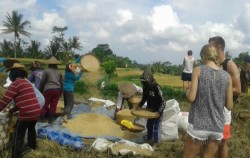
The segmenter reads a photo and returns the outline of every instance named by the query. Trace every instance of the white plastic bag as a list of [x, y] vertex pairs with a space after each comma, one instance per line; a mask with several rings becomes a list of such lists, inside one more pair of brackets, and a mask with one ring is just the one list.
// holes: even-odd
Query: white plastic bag
[[163, 116], [162, 120], [163, 122], [166, 121], [171, 118], [175, 115], [179, 113], [180, 111], [179, 104], [175, 99], [171, 99], [171, 100], [166, 101], [166, 106], [164, 112], [163, 111]]
[[189, 112], [179, 112], [177, 116], [177, 121], [178, 127], [179, 129], [183, 129], [183, 130], [187, 131], [188, 122], [188, 118]]
[[179, 138], [178, 133], [177, 117], [177, 114], [173, 114], [175, 115], [170, 118], [162, 122], [162, 129], [161, 136], [161, 140], [168, 141], [170, 141], [175, 140]]

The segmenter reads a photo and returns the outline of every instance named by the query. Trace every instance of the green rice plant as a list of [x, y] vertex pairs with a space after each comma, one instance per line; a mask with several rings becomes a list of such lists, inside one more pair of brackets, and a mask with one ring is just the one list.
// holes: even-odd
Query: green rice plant
[[184, 91], [179, 89], [174, 88], [169, 86], [163, 86], [162, 89], [164, 97], [166, 100], [173, 99], [174, 99], [178, 101], [187, 101], [186, 95]]
[[117, 96], [119, 89], [118, 91], [118, 87], [117, 84], [111, 83], [109, 84], [108, 84], [102, 89], [101, 90], [101, 94], [106, 97], [113, 97]]
[[80, 80], [81, 81], [76, 81], [75, 83], [75, 87], [74, 91], [75, 93], [84, 94], [88, 94], [88, 87], [86, 83], [84, 81]]

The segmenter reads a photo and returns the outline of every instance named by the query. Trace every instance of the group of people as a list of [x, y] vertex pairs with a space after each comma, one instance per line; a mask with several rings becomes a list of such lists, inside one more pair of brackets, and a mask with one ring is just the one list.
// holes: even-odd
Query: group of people
[[[78, 58], [74, 61], [71, 62], [66, 65], [64, 80], [62, 74], [59, 70], [57, 65], [61, 63], [53, 56], [47, 61], [49, 67], [44, 70], [41, 69], [41, 63], [38, 61], [33, 61], [31, 68], [32, 72], [29, 76], [27, 68], [23, 64], [16, 60], [8, 59], [4, 62], [5, 69], [11, 82], [6, 91], [4, 95], [0, 101], [0, 111], [8, 112], [10, 116], [14, 113], [18, 111], [17, 121], [15, 127], [13, 139], [12, 152], [12, 157], [17, 158], [22, 157], [24, 139], [26, 131], [28, 131], [28, 148], [32, 149], [36, 149], [36, 132], [35, 128], [37, 121], [43, 117], [45, 117], [48, 119], [48, 123], [53, 123], [55, 116], [56, 109], [57, 105], [62, 93], [64, 94], [64, 110], [65, 120], [71, 119], [70, 113], [73, 107], [74, 103], [74, 82], [80, 79], [83, 73], [83, 68], [81, 69], [73, 63], [79, 62], [81, 58]], [[37, 93], [42, 93], [45, 102], [41, 103], [38, 98]], [[14, 106], [10, 108], [5, 108], [12, 102], [14, 102]]]
[[198, 153], [202, 157], [213, 157], [217, 154], [219, 158], [224, 158], [228, 157], [228, 150], [227, 141], [230, 137], [231, 111], [233, 107], [233, 102], [236, 101], [238, 96], [241, 92], [241, 87], [240, 74], [236, 64], [232, 61], [226, 58], [224, 51], [225, 47], [225, 42], [223, 38], [219, 36], [216, 36], [209, 39], [207, 44], [203, 46], [200, 52], [200, 56], [202, 61], [202, 66], [197, 66], [193, 69], [190, 89], [187, 90], [187, 97], [191, 104], [188, 121], [189, 123], [187, 131], [187, 135], [184, 147], [184, 151], [183, 158], [194, 158]]

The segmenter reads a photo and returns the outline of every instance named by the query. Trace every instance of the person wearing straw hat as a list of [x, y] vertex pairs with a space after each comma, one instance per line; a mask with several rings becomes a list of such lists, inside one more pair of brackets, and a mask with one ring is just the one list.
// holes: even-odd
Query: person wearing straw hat
[[129, 109], [132, 109], [133, 107], [133, 105], [129, 102], [129, 98], [133, 97], [135, 95], [142, 95], [143, 90], [142, 89], [142, 88], [132, 83], [128, 82], [123, 82], [125, 83], [120, 83], [118, 86], [119, 91], [118, 94], [117, 104], [115, 112], [116, 112], [116, 113], [122, 109], [122, 107], [124, 100], [126, 100], [128, 104]]
[[46, 120], [48, 116], [48, 121], [49, 123], [53, 123], [57, 105], [62, 93], [63, 83], [63, 79], [62, 74], [59, 70], [57, 66], [57, 65], [61, 63], [53, 56], [48, 60], [48, 68], [44, 70], [42, 76], [40, 85], [39, 90], [43, 93], [45, 100], [45, 104], [41, 110], [41, 116], [42, 120], [44, 117]]
[[28, 74], [28, 73], [24, 65], [20, 63], [14, 63], [11, 68], [6, 69], [9, 74], [10, 79], [12, 82], [8, 88], [6, 92], [0, 101], [0, 111], [2, 111], [13, 99], [15, 103], [15, 106], [9, 110], [9, 115], [12, 115], [14, 112], [19, 111], [18, 118], [17, 118], [15, 130], [13, 138], [12, 153], [12, 158], [17, 158], [21, 157], [21, 153], [23, 152], [24, 137], [27, 130], [28, 130], [28, 147], [34, 150], [36, 149], [36, 132], [35, 127], [38, 120], [40, 116], [40, 106], [36, 97], [36, 95], [31, 83], [26, 79]]
[[148, 70], [145, 70], [140, 78], [140, 80], [143, 86], [143, 96], [141, 101], [139, 104], [136, 109], [139, 110], [143, 106], [145, 102], [147, 102], [147, 106], [146, 108], [153, 112], [158, 112], [158, 117], [156, 118], [148, 118], [147, 121], [146, 125], [147, 129], [147, 142], [155, 147], [159, 142], [159, 135], [161, 134], [161, 130], [160, 129], [163, 112], [165, 108], [166, 105], [161, 88], [154, 78], [152, 73]]

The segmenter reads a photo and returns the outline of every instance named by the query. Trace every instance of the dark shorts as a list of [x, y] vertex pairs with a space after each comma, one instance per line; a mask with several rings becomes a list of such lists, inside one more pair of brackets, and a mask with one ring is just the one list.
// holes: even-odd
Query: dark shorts
[[186, 81], [191, 81], [191, 79], [192, 73], [187, 73], [183, 72], [182, 75], [181, 80]]

